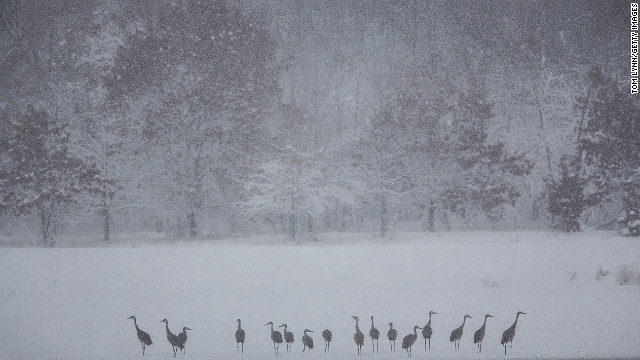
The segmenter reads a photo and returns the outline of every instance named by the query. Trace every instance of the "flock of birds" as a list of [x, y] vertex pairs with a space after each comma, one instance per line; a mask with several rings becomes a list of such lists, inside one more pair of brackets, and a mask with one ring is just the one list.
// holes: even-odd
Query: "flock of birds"
[[[413, 333], [405, 336], [402, 341], [402, 349], [406, 350], [408, 357], [412, 356], [411, 349], [418, 337], [417, 330], [421, 329], [422, 335], [425, 341], [425, 350], [430, 349], [430, 342], [433, 331], [431, 325], [431, 317], [439, 313], [430, 310], [428, 323], [424, 327], [414, 326]], [[288, 331], [286, 322], [278, 327], [284, 328], [282, 333], [274, 329], [274, 324], [270, 321], [264, 325], [270, 327], [274, 350], [274, 354], [278, 356], [280, 344], [285, 340], [287, 352], [289, 352], [294, 341], [294, 334]], [[183, 326], [183, 330], [178, 336], [169, 331], [168, 320], [164, 318], [161, 322], [165, 322], [167, 338], [172, 347], [174, 359], [178, 350], [185, 354], [185, 346], [187, 339], [186, 331], [191, 329]], [[505, 355], [507, 354], [507, 344], [512, 345], [519, 316], [527, 313], [518, 310], [514, 323], [502, 334], [501, 343], [504, 347]], [[145, 347], [152, 344], [149, 334], [141, 330], [138, 326], [134, 315], [127, 319], [133, 319], [138, 339], [141, 343], [143, 356], [145, 352]], [[364, 344], [364, 334], [359, 327], [359, 319], [356, 315], [351, 317], [355, 320], [355, 332], [353, 339], [357, 346], [358, 355], [362, 354], [361, 349]], [[459, 343], [462, 337], [465, 323], [467, 318], [473, 318], [465, 314], [462, 325], [452, 331], [449, 340], [454, 343], [454, 349], [459, 350]], [[485, 334], [487, 318], [494, 316], [486, 313], [482, 326], [474, 334], [474, 342], [482, 352], [482, 344]], [[241, 326], [241, 320], [237, 319], [238, 326], [235, 335], [237, 346], [237, 352], [243, 352], [245, 333]], [[380, 331], [374, 327], [373, 315], [371, 318], [371, 328], [368, 334], [372, 340], [372, 350], [377, 353]], [[395, 351], [395, 344], [398, 333], [393, 327], [393, 323], [389, 323], [389, 329], [387, 333], [391, 351]], [[307, 349], [313, 349], [313, 340], [309, 334], [313, 330], [305, 329], [302, 339], [303, 347], [303, 352]], [[332, 333], [328, 328], [322, 332], [322, 336], [325, 341], [325, 352], [329, 351], [332, 338]]]

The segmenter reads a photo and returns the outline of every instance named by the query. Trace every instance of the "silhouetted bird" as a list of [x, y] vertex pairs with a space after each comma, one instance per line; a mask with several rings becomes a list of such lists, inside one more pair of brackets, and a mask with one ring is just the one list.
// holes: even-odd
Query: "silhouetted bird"
[[466, 318], [473, 318], [470, 316], [465, 314], [462, 325], [451, 332], [450, 338], [450, 342], [454, 342], [454, 347], [455, 349], [459, 349], [459, 342], [463, 334], [463, 330], [466, 320]]
[[[372, 350], [375, 351], [377, 350], [378, 341], [380, 333], [379, 334], [379, 330], [374, 327], [373, 315], [372, 317], [371, 315], [371, 321], [372, 323], [371, 328], [369, 332], [369, 334], [372, 340]], [[376, 344], [374, 348], [374, 340]]]
[[133, 319], [136, 330], [137, 336], [142, 345], [143, 355], [145, 354], [145, 347], [152, 344], [151, 338], [150, 338], [149, 334], [143, 331], [137, 326], [137, 322], [135, 316], [130, 316], [130, 317], [126, 319]]
[[356, 316], [352, 316], [356, 323], [355, 325], [356, 329], [356, 331], [353, 338], [357, 346], [359, 356], [361, 353], [361, 347], [363, 346], [364, 342], [364, 335], [359, 328], [358, 321], [359, 323], [359, 318]]
[[414, 334], [411, 334], [407, 335], [403, 338], [402, 347], [404, 350], [405, 348], [409, 357], [412, 356], [411, 351], [412, 346], [416, 340], [417, 338], [417, 329], [421, 329], [422, 328], [418, 326], [414, 326]]
[[180, 349], [184, 355], [185, 352], [185, 346], [187, 339], [187, 335], [186, 330], [193, 330], [187, 327], [183, 327], [183, 331], [179, 334], [178, 333], [178, 338], [179, 338], [181, 342]]
[[237, 353], [239, 350], [239, 344], [243, 345], [242, 346], [242, 354], [243, 352], [243, 346], [245, 339], [245, 332], [241, 327], [241, 321], [239, 318], [237, 321], [238, 324], [238, 328], [235, 333], [235, 336], [237, 344]]
[[485, 335], [486, 322], [488, 317], [493, 317], [492, 315], [486, 314], [484, 320], [482, 327], [477, 330], [474, 334], [474, 343], [478, 344], [479, 350], [479, 352], [481, 352], [482, 342]]
[[397, 338], [397, 332], [394, 328], [393, 330], [393, 325], [390, 321], [389, 326], [390, 328], [387, 333], [387, 336], [390, 342], [390, 346], [391, 350], [389, 351], [394, 351], [395, 347], [395, 343]]
[[322, 333], [322, 336], [325, 341], [325, 352], [328, 351], [329, 351], [330, 345], [330, 343], [332, 339], [332, 333], [329, 329], [325, 329]]
[[433, 330], [432, 332], [431, 321], [431, 316], [434, 314], [439, 314], [433, 311], [429, 311], [429, 320], [422, 330], [422, 335], [425, 340], [425, 350], [427, 350], [427, 341], [428, 339], [429, 349], [430, 351], [430, 340], [432, 336]]
[[273, 322], [269, 322], [264, 326], [271, 325], [271, 340], [273, 341], [274, 345], [274, 352], [276, 356], [278, 356], [279, 350], [279, 344], [281, 344], [283, 340], [282, 339], [282, 335], [280, 332], [276, 331], [273, 330]]
[[175, 334], [171, 333], [168, 327], [168, 319], [164, 319], [160, 322], [164, 322], [166, 325], [166, 330], [167, 338], [172, 347], [174, 355], [174, 359], [176, 356], [177, 348], [181, 347], [181, 342], [179, 338]]
[[294, 336], [292, 332], [288, 332], [287, 329], [287, 324], [285, 323], [280, 326], [280, 327], [284, 327], [283, 333], [284, 335], [284, 339], [286, 343], [287, 352], [289, 352], [290, 349], [292, 344], [294, 341]]
[[505, 353], [506, 356], [506, 344], [510, 342], [510, 347], [512, 347], [512, 343], [515, 333], [516, 326], [518, 319], [519, 315], [523, 314], [527, 314], [521, 311], [518, 311], [516, 318], [514, 322], [511, 327], [504, 331], [501, 342], [502, 345], [504, 345]]
[[302, 338], [303, 346], [303, 352], [305, 351], [305, 347], [308, 348], [309, 348], [309, 350], [313, 349], [313, 340], [308, 334], [307, 336], [307, 332], [314, 332], [311, 330], [305, 329], [304, 332], [304, 334]]

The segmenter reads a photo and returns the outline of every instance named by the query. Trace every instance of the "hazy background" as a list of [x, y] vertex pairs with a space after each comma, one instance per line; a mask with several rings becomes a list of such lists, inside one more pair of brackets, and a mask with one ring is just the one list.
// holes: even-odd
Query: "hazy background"
[[35, 1], [7, 0], [0, 7], [0, 239], [7, 244], [52, 244], [61, 237], [75, 235], [106, 240], [123, 233], [150, 232], [177, 238], [226, 236], [232, 234], [277, 233], [299, 240], [316, 239], [324, 232], [367, 232], [386, 237], [397, 231], [436, 231], [478, 229], [555, 229], [573, 231], [588, 228], [618, 229], [618, 214], [638, 208], [640, 173], [639, 97], [629, 95], [629, 1], [237, 1]]

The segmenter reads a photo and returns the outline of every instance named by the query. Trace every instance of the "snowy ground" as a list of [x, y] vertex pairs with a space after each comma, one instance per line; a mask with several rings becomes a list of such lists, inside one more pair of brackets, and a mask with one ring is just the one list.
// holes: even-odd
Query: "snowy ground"
[[[415, 359], [483, 359], [504, 358], [500, 340], [503, 330], [512, 324], [518, 309], [528, 313], [519, 319], [513, 350], [509, 348], [509, 358], [615, 358], [640, 357], [640, 284], [618, 285], [617, 277], [623, 265], [632, 270], [632, 281], [637, 281], [640, 241], [603, 233], [564, 235], [519, 232], [498, 233], [397, 234], [394, 240], [383, 240], [360, 234], [327, 235], [324, 241], [303, 244], [283, 243], [279, 239], [266, 237], [209, 242], [159, 243], [131, 241], [139, 246], [132, 247], [125, 242], [103, 248], [0, 248], [0, 357], [8, 359], [134, 359], [143, 358], [130, 315], [136, 315], [139, 326], [150, 334], [154, 344], [148, 347], [145, 358], [168, 359], [173, 355], [161, 320], [167, 317], [171, 330], [177, 334], [183, 325], [191, 328], [184, 359], [274, 359], [267, 322], [288, 323], [296, 338], [291, 354], [281, 347], [280, 359], [357, 359], [353, 341], [354, 325], [351, 315], [359, 315], [365, 338], [362, 359], [406, 358], [399, 339], [396, 353], [390, 353], [385, 335], [391, 320], [402, 339], [415, 325], [424, 326], [430, 309], [440, 313], [433, 317], [432, 351], [426, 353], [421, 337], [412, 351]], [[472, 340], [474, 331], [481, 326], [485, 312], [496, 316], [488, 321], [483, 353], [479, 354]], [[380, 340], [380, 353], [373, 354], [368, 336], [371, 314], [385, 340]], [[244, 355], [236, 355], [235, 333], [237, 317], [242, 319], [247, 336]], [[467, 321], [458, 353], [448, 339], [450, 332], [461, 324], [465, 313], [474, 317]], [[314, 351], [302, 353], [301, 335], [305, 327], [314, 330]], [[323, 353], [322, 329], [330, 328], [334, 335], [331, 353]], [[599, 269], [609, 273], [597, 280]]]

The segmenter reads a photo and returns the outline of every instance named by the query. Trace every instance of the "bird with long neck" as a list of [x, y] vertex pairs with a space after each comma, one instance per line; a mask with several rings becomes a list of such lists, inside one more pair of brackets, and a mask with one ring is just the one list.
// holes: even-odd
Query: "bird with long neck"
[[285, 342], [286, 342], [287, 352], [289, 352], [292, 344], [294, 341], [294, 336], [292, 332], [288, 332], [287, 330], [287, 326], [289, 326], [285, 323], [281, 325], [280, 326], [280, 327], [284, 327], [283, 333]]
[[174, 359], [176, 356], [177, 348], [181, 347], [181, 342], [179, 338], [169, 330], [168, 325], [168, 319], [164, 319], [160, 322], [164, 322], [166, 324], [166, 328], [167, 338], [169, 342], [172, 346], [174, 355]]
[[274, 345], [274, 352], [276, 356], [278, 356], [279, 350], [279, 344], [282, 343], [282, 334], [278, 331], [274, 331], [273, 328], [273, 322], [268, 322], [265, 326], [271, 325], [271, 340], [273, 341]]
[[504, 331], [501, 342], [502, 345], [504, 345], [505, 352], [505, 356], [507, 351], [506, 348], [506, 344], [510, 342], [510, 347], [512, 347], [512, 342], [515, 335], [516, 325], [517, 325], [518, 317], [522, 314], [527, 314], [521, 311], [518, 311], [514, 322], [511, 327]]
[[322, 333], [322, 336], [325, 341], [325, 352], [329, 351], [330, 345], [330, 343], [332, 339], [332, 333], [329, 329], [325, 329]]
[[145, 347], [152, 344], [151, 338], [150, 338], [149, 334], [143, 331], [137, 326], [137, 322], [135, 316], [130, 316], [130, 317], [126, 319], [133, 319], [136, 330], [137, 336], [142, 345], [143, 355], [144, 357], [145, 351]]
[[[371, 328], [369, 334], [372, 340], [372, 350], [375, 351], [376, 351], [378, 347], [379, 331], [379, 330], [374, 327], [374, 323], [373, 316], [371, 316]], [[374, 340], [376, 344], [374, 345]]]
[[393, 325], [390, 321], [389, 325], [390, 329], [388, 331], [387, 336], [390, 342], [390, 351], [394, 351], [395, 347], [395, 343], [397, 338], [397, 329], [396, 331], [393, 327]]
[[187, 327], [183, 327], [183, 331], [179, 334], [177, 335], [181, 342], [180, 349], [184, 355], [185, 351], [185, 346], [187, 339], [187, 335], [186, 330], [193, 330]]
[[407, 350], [408, 358], [412, 356], [411, 350], [412, 346], [415, 342], [417, 339], [417, 329], [422, 329], [422, 328], [418, 326], [414, 326], [414, 334], [410, 334], [406, 335], [403, 339], [402, 348]]
[[493, 317], [492, 315], [486, 314], [484, 318], [484, 321], [482, 327], [477, 330], [474, 334], [474, 343], [478, 344], [479, 350], [479, 352], [481, 352], [482, 344], [483, 339], [485, 335], [486, 323], [488, 317]]
[[463, 334], [463, 329], [467, 318], [472, 318], [471, 316], [467, 315], [465, 315], [461, 326], [455, 329], [451, 332], [450, 338], [450, 342], [454, 342], [454, 348], [459, 351], [459, 343], [461, 338]]
[[238, 327], [236, 331], [235, 336], [237, 344], [237, 352], [239, 352], [239, 344], [243, 345], [242, 346], [242, 354], [243, 352], [243, 346], [245, 339], [245, 332], [241, 327], [241, 320], [237, 318]]
[[364, 342], [364, 335], [360, 329], [359, 328], [359, 318], [356, 316], [352, 316], [356, 323], [355, 324], [356, 331], [354, 335], [354, 340], [357, 346], [358, 351], [358, 355], [362, 354], [361, 353], [361, 347], [363, 346]]
[[306, 333], [309, 332], [313, 332], [312, 330], [306, 329], [304, 330], [304, 334], [302, 338], [303, 346], [303, 352], [305, 351], [305, 347], [309, 349], [310, 351], [313, 347], [313, 339]]
[[423, 327], [422, 331], [422, 335], [425, 340], [425, 350], [427, 350], [427, 339], [428, 341], [428, 345], [430, 351], [430, 340], [432, 336], [433, 331], [431, 326], [432, 320], [432, 315], [437, 314], [439, 313], [432, 311], [430, 311], [429, 314], [429, 319], [427, 324]]

